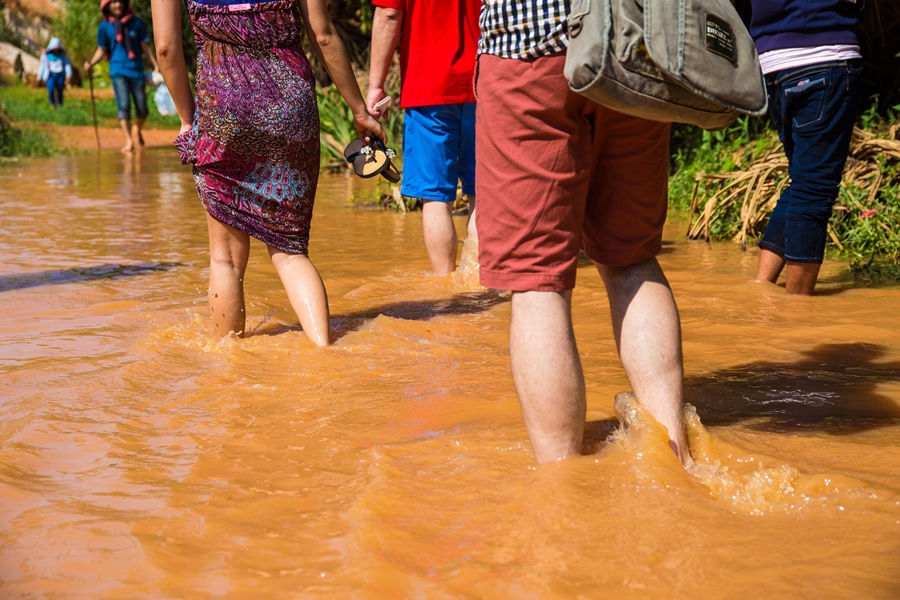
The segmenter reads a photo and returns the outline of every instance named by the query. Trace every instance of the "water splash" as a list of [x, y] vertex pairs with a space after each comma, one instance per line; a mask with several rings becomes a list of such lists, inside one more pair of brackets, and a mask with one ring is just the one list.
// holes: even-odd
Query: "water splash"
[[[709, 433], [703, 425], [695, 408], [689, 404], [685, 408], [685, 422], [693, 463], [686, 468], [716, 499], [727, 503], [737, 512], [758, 515], [776, 512], [789, 513], [800, 511], [811, 503], [833, 505], [842, 510], [841, 501], [854, 497], [878, 498], [861, 480], [839, 474], [817, 473], [805, 474], [795, 467], [774, 458], [748, 452], [721, 440]], [[669, 447], [667, 432], [638, 401], [632, 393], [621, 393], [616, 396], [615, 409], [621, 427], [611, 436], [611, 441], [626, 451], [635, 471], [642, 480], [670, 484], [677, 475], [673, 468], [680, 465]]]
[[477, 240], [470, 238], [463, 239], [460, 261], [458, 268], [452, 275], [454, 284], [458, 291], [480, 291], [486, 289], [480, 285], [479, 277], [478, 246]]
[[151, 332], [148, 337], [148, 341], [156, 342], [163, 341], [173, 342], [185, 348], [195, 348], [207, 354], [216, 354], [231, 351], [241, 340], [236, 335], [231, 334], [220, 339], [215, 338], [210, 334], [211, 326], [199, 313], [188, 311], [189, 323], [172, 325]]

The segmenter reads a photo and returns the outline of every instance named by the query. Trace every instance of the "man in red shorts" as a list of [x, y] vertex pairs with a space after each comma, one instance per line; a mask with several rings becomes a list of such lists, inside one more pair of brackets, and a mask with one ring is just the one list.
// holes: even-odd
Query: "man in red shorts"
[[477, 212], [482, 285], [512, 291], [510, 350], [513, 377], [528, 433], [538, 462], [543, 463], [581, 453], [586, 406], [584, 377], [572, 327], [571, 300], [580, 249], [593, 260], [607, 288], [618, 353], [638, 400], [669, 431], [670, 445], [683, 463], [690, 461], [683, 420], [683, 375], [679, 316], [669, 285], [655, 257], [661, 248], [662, 227], [666, 219], [669, 125], [627, 116], [595, 103], [569, 90], [564, 74], [568, 0], [498, 0], [485, 4], [480, 19], [481, 33], [476, 83], [477, 195], [482, 199]]

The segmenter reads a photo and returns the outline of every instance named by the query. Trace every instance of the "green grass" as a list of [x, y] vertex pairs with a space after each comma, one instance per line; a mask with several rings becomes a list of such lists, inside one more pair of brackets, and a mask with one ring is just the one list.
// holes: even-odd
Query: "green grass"
[[[13, 122], [36, 122], [67, 126], [88, 126], [93, 124], [93, 120], [90, 99], [74, 99], [71, 93], [65, 94], [63, 106], [56, 109], [50, 106], [45, 88], [32, 88], [21, 84], [4, 82], [8, 85], [0, 85], [0, 100]], [[146, 123], [148, 127], [177, 129], [180, 124], [178, 116], [164, 117], [159, 114], [153, 96], [154, 88], [147, 87], [149, 115]], [[117, 126], [117, 109], [114, 99], [96, 99], [96, 106], [98, 121], [101, 126]], [[95, 80], [95, 89], [99, 89], [100, 83], [104, 83], [106, 88], [110, 87], [110, 82], [99, 82]]]
[[743, 165], [762, 156], [778, 145], [777, 133], [771, 128], [768, 118], [741, 117], [726, 130], [717, 132], [704, 131], [693, 125], [673, 124], [671, 148], [673, 168], [669, 183], [670, 208], [678, 212], [689, 210], [696, 175], [701, 172], [720, 173], [738, 170], [738, 161]]
[[45, 157], [58, 154], [53, 136], [40, 128], [20, 128], [13, 125], [8, 114], [0, 102], [0, 157], [6, 158], [15, 157]]
[[63, 154], [58, 148], [52, 135], [41, 129], [27, 128], [14, 128], [0, 131], [0, 157], [8, 158], [31, 157], [41, 158], [55, 156]]

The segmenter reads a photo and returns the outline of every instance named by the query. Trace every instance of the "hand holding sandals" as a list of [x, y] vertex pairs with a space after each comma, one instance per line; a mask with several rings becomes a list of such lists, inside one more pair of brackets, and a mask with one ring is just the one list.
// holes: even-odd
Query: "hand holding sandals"
[[373, 136], [368, 136], [355, 139], [344, 149], [344, 157], [353, 167], [354, 171], [359, 177], [366, 178], [374, 177], [380, 174], [390, 182], [395, 183], [400, 180], [400, 172], [391, 164], [391, 159], [396, 158], [396, 151], [385, 146], [381, 138]]
[[354, 114], [353, 120], [355, 129], [357, 130], [359, 137], [369, 142], [371, 136], [378, 137], [384, 144], [388, 140], [380, 122], [372, 115], [367, 111], [361, 114]]

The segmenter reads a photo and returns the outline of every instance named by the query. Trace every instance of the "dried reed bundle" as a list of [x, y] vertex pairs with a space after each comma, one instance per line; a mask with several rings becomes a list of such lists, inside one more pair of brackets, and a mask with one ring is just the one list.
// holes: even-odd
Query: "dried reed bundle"
[[[753, 161], [743, 170], [721, 174], [698, 173], [694, 182], [687, 236], [691, 239], [709, 240], [711, 228], [723, 219], [732, 218], [734, 207], [739, 203], [739, 223], [732, 237], [745, 249], [748, 236], [758, 237], [761, 232], [761, 225], [772, 211], [784, 187], [789, 183], [788, 163], [780, 144], [765, 155]], [[850, 152], [843, 174], [842, 185], [865, 193], [867, 207], [849, 193], [848, 198], [862, 211], [870, 210], [885, 180], [885, 176], [879, 157], [890, 163], [900, 161], [900, 143], [897, 139], [898, 124], [890, 128], [889, 139], [878, 138], [873, 134], [857, 128], [853, 130]], [[829, 236], [839, 248], [844, 249], [841, 243], [829, 226]], [[835, 206], [836, 211], [849, 211], [847, 206]], [[707, 182], [702, 192], [700, 182]]]

